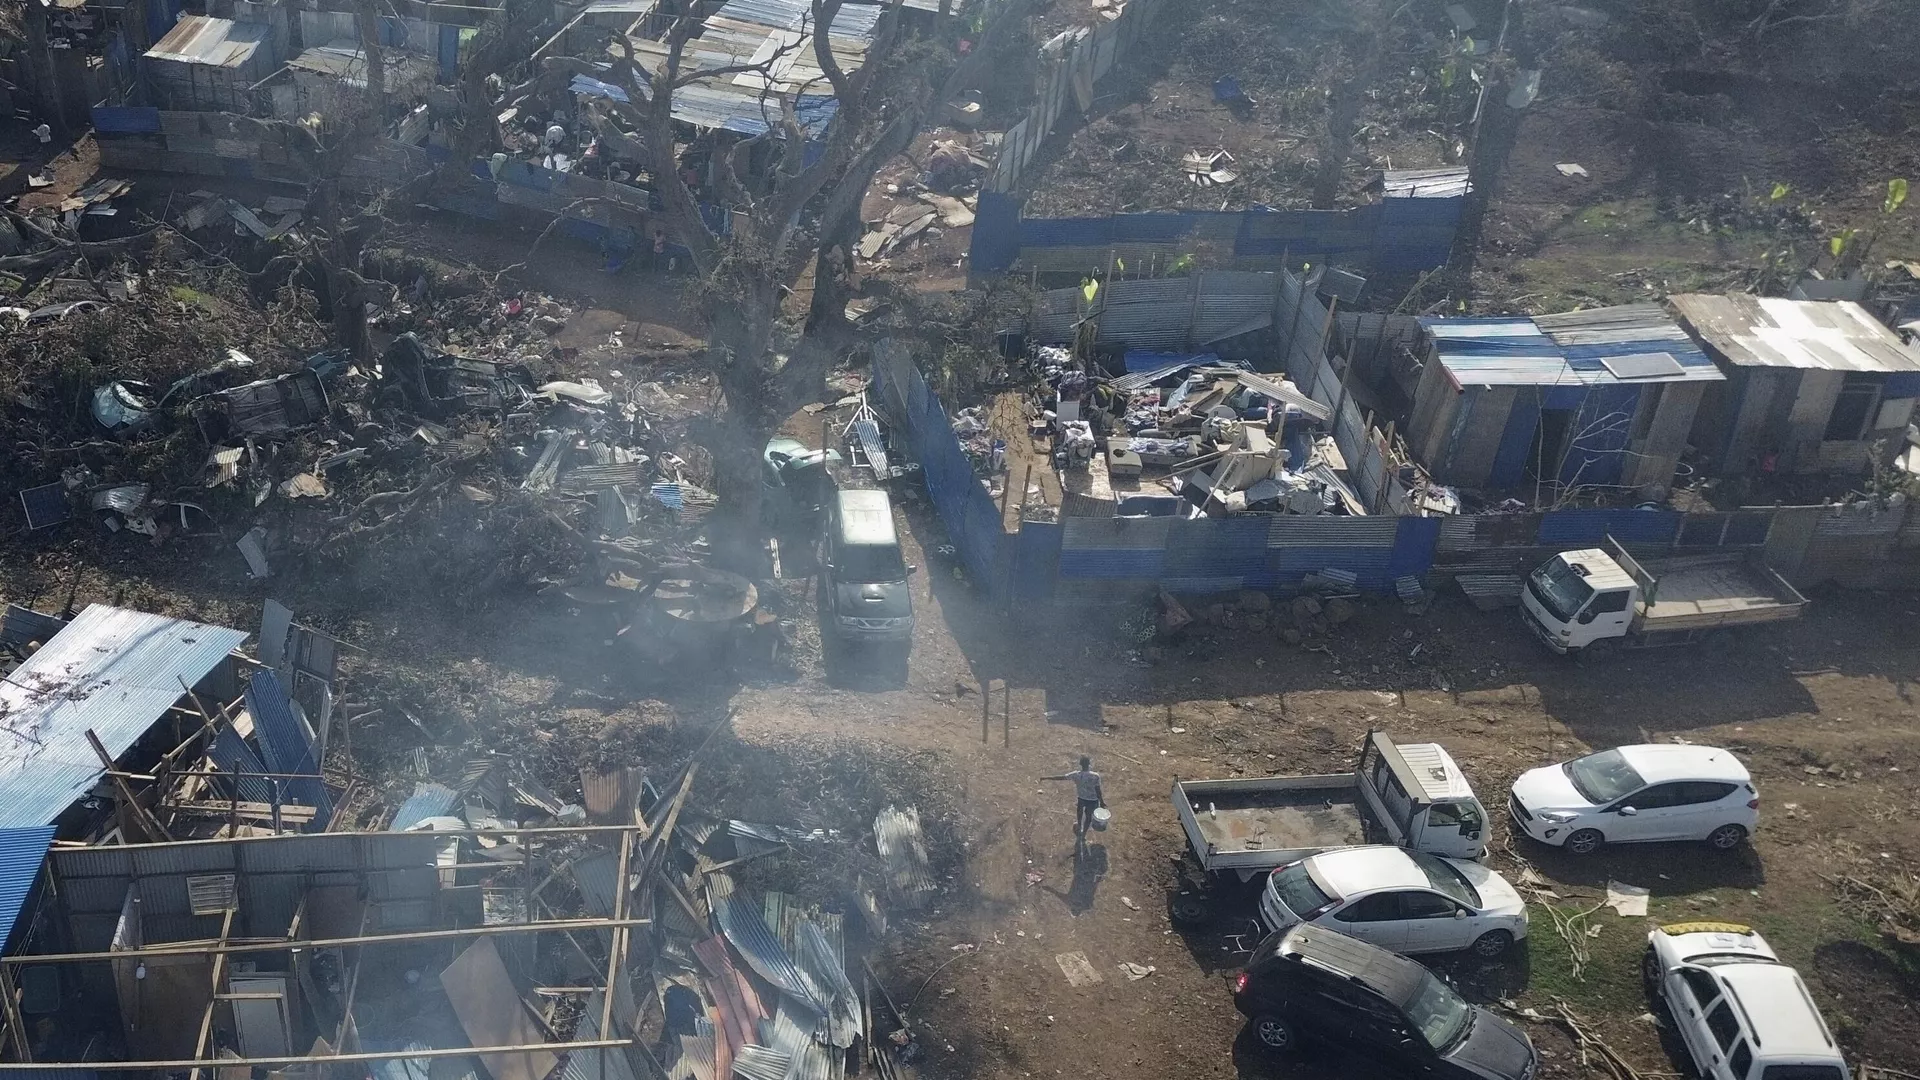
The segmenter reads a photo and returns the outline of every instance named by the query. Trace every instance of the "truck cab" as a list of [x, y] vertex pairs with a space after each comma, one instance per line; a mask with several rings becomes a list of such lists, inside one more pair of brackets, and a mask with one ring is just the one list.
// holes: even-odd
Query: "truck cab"
[[1361, 796], [1394, 843], [1419, 851], [1460, 859], [1479, 859], [1486, 851], [1487, 815], [1465, 776], [1446, 749], [1438, 743], [1396, 744], [1383, 732], [1370, 732], [1358, 767]]
[[1612, 556], [1600, 548], [1560, 552], [1529, 575], [1522, 596], [1523, 612], [1539, 637], [1553, 650], [1560, 653], [1577, 652], [1600, 640], [1626, 638], [1641, 597], [1638, 582]]

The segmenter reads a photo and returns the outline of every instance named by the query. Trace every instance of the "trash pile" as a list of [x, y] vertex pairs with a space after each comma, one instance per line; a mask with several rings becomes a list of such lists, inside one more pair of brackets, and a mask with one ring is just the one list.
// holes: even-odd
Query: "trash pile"
[[971, 226], [975, 218], [979, 184], [991, 167], [992, 146], [973, 147], [970, 141], [987, 137], [959, 134], [935, 141], [928, 151], [926, 168], [915, 176], [885, 185], [885, 192], [894, 202], [883, 216], [867, 220], [866, 231], [855, 251], [864, 262], [877, 262], [924, 241], [937, 240], [945, 230]]
[[[1098, 473], [1094, 486], [1112, 489], [1122, 516], [1218, 516], [1247, 512], [1365, 516], [1369, 511], [1344, 478], [1346, 466], [1325, 426], [1332, 411], [1283, 379], [1270, 378], [1207, 355], [1117, 377], [1090, 375], [1076, 366], [1068, 349], [1042, 346], [1036, 359], [1046, 386], [1031, 435], [1049, 445], [1056, 470]], [[1168, 495], [1137, 493], [1141, 482], [1152, 475]]]
[[[672, 450], [690, 413], [660, 382], [564, 376], [571, 353], [553, 341], [573, 312], [548, 297], [480, 290], [439, 299], [429, 282], [406, 282], [373, 320], [374, 331], [397, 334], [371, 364], [322, 348], [324, 328], [285, 305], [261, 306], [231, 274], [162, 269], [127, 277], [117, 301], [83, 280], [68, 284], [95, 294], [0, 320], [0, 398], [12, 451], [4, 468], [28, 531], [98, 529], [141, 535], [157, 546], [201, 536], [226, 545], [232, 569], [260, 580], [351, 560], [346, 587], [450, 589], [455, 602], [482, 602], [501, 585], [585, 586], [594, 609], [616, 609], [620, 637], [633, 625], [673, 627], [702, 622], [721, 635], [756, 624], [752, 587], [696, 566], [706, 549], [699, 524], [717, 502]], [[403, 532], [408, 543], [381, 546]]]
[[[457, 779], [418, 782], [387, 829], [448, 833], [440, 864], [481, 869], [494, 862], [509, 874], [536, 853], [544, 859], [539, 888], [481, 887], [486, 923], [547, 919], [576, 909], [595, 919], [645, 918], [653, 922], [646, 935], [602, 931], [600, 941], [628, 958], [613, 969], [615, 1010], [590, 998], [572, 1038], [593, 1040], [602, 1015], [635, 1032], [651, 1061], [616, 1053], [608, 1075], [685, 1077], [841, 1077], [853, 1058], [890, 1078], [923, 1055], [910, 1009], [899, 1007], [864, 955], [939, 892], [916, 808], [888, 805], [873, 818], [871, 844], [839, 828], [756, 822], [703, 812], [689, 798], [697, 762], [661, 788], [640, 767], [580, 771], [580, 801], [565, 801], [501, 754], [465, 761]], [[623, 841], [606, 832], [563, 840], [516, 836], [512, 829], [590, 824], [601, 827], [646, 824]], [[572, 981], [594, 984], [604, 961], [592, 960]], [[808, 863], [832, 864], [845, 876], [819, 879]], [[818, 895], [817, 880], [839, 880], [842, 886], [830, 895]], [[566, 1072], [597, 1076], [599, 1061]]]

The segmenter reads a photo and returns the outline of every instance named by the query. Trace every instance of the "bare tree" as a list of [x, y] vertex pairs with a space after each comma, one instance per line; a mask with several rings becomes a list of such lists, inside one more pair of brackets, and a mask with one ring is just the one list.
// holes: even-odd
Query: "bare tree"
[[[781, 302], [810, 262], [820, 260], [851, 231], [857, 236], [860, 205], [879, 167], [910, 144], [936, 101], [972, 76], [981, 48], [960, 63], [904, 31], [899, 0], [884, 7], [860, 67], [848, 72], [833, 52], [830, 33], [844, 0], [812, 0], [802, 36], [787, 48], [809, 48], [826, 84], [780, 89], [773, 72], [788, 53], [700, 69], [685, 62], [688, 45], [703, 28], [702, 17], [689, 15], [674, 23], [664, 42], [664, 54], [649, 70], [624, 38], [626, 63], [615, 66], [632, 102], [618, 109], [635, 122], [652, 185], [663, 205], [666, 231], [689, 248], [700, 283], [696, 300], [707, 329], [708, 359], [724, 397], [725, 408], [710, 419], [699, 439], [712, 455], [723, 512], [749, 520], [758, 508], [758, 449], [794, 409], [818, 394], [835, 354], [823, 340], [790, 333], [782, 343]], [[673, 105], [675, 94], [693, 83], [757, 72], [766, 132], [725, 146], [711, 168], [723, 220], [709, 220], [681, 175], [675, 152]], [[798, 109], [800, 95], [830, 93], [837, 104], [831, 121], [818, 136], [804, 125]], [[1024, 7], [1024, 0], [1000, 5], [1000, 18]], [[822, 265], [816, 277], [831, 280], [836, 268]]]

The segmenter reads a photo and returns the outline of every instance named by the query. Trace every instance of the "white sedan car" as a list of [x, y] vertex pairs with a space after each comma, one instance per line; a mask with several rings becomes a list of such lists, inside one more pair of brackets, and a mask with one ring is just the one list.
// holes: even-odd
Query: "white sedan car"
[[1280, 867], [1270, 875], [1260, 903], [1261, 920], [1269, 931], [1280, 931], [1302, 922], [1312, 922], [1402, 954], [1472, 949], [1477, 956], [1497, 957], [1528, 932], [1524, 901], [1503, 877], [1479, 863], [1445, 858], [1388, 845], [1370, 845], [1329, 850]]
[[1703, 841], [1720, 852], [1737, 849], [1757, 824], [1759, 800], [1747, 769], [1727, 750], [1692, 745], [1658, 744], [1620, 747], [1523, 773], [1513, 784], [1508, 810], [1516, 826], [1532, 838], [1575, 854], [1589, 854], [1605, 843], [1664, 841]]

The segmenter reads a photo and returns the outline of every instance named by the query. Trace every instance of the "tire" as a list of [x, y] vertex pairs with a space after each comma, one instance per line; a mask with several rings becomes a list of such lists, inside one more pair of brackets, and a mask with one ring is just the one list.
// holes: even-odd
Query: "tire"
[[1583, 856], [1591, 854], [1599, 849], [1604, 843], [1604, 836], [1597, 829], [1583, 829], [1570, 834], [1562, 847], [1570, 854]]
[[1718, 852], [1731, 852], [1739, 848], [1747, 838], [1747, 830], [1740, 825], [1729, 823], [1718, 828], [1708, 835], [1706, 842], [1709, 847]]
[[1595, 641], [1579, 650], [1576, 659], [1583, 664], [1604, 661], [1617, 649], [1618, 643], [1615, 639], [1603, 638]]
[[1177, 926], [1193, 927], [1203, 925], [1210, 921], [1212, 913], [1212, 905], [1203, 897], [1189, 894], [1173, 896], [1169, 905], [1169, 918]]
[[1476, 956], [1483, 959], [1495, 959], [1505, 954], [1514, 944], [1513, 934], [1504, 930], [1492, 930], [1481, 935], [1470, 945], [1470, 951]]
[[1658, 1004], [1661, 999], [1662, 974], [1657, 956], [1652, 946], [1648, 946], [1643, 954], [1641, 965], [1641, 974], [1644, 992], [1649, 1001]]
[[1298, 1049], [1299, 1037], [1292, 1024], [1275, 1014], [1259, 1014], [1250, 1019], [1248, 1026], [1262, 1050], [1276, 1056], [1291, 1055]]

